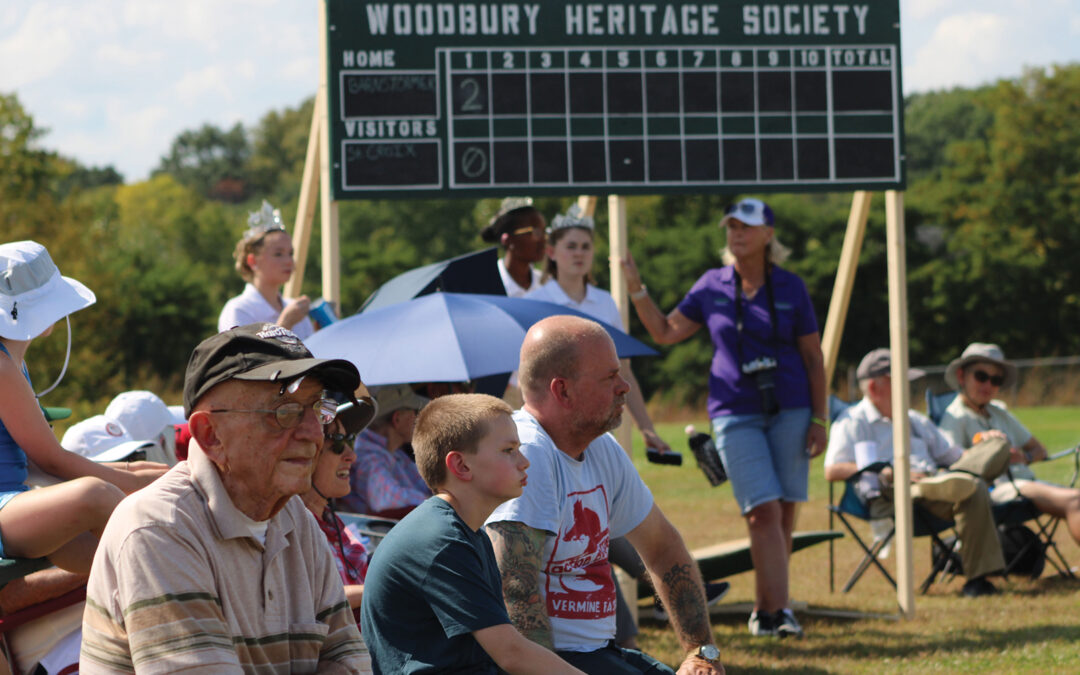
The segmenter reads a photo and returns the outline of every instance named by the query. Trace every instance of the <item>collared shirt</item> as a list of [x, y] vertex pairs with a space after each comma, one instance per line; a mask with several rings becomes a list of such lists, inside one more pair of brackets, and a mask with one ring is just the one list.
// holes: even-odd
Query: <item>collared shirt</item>
[[[251, 283], [247, 283], [242, 293], [226, 302], [219, 317], [218, 330], [222, 332], [231, 328], [252, 323], [276, 323], [281, 311], [274, 308]], [[301, 339], [305, 340], [315, 333], [314, 326], [309, 318], [305, 316], [296, 324], [289, 329]]]
[[364, 583], [369, 560], [369, 555], [363, 543], [333, 511], [328, 508], [323, 511], [322, 517], [317, 519], [320, 528], [330, 544], [338, 570], [342, 578], [343, 583], [347, 585], [356, 585]]
[[531, 278], [530, 288], [524, 288], [517, 283], [510, 274], [502, 257], [497, 262], [498, 270], [508, 297], [522, 297], [530, 290], [539, 286], [541, 273], [536, 269], [530, 266]]
[[555, 279], [550, 279], [547, 283], [531, 290], [524, 296], [528, 299], [541, 300], [572, 308], [588, 315], [593, 318], [606, 323], [616, 328], [622, 329], [622, 320], [617, 307], [611, 294], [591, 284], [586, 284], [586, 295], [580, 303], [568, 296]]
[[299, 498], [294, 496], [268, 523], [265, 546], [255, 539], [231, 500], [213, 463], [194, 446], [188, 458], [150, 486], [126, 498], [113, 512], [98, 547], [89, 581], [83, 627], [81, 673], [174, 673], [182, 670], [258, 673], [370, 672], [370, 658], [355, 625], [325, 537]]
[[[973, 437], [978, 432], [997, 430], [1004, 433], [1013, 447], [1021, 448], [1031, 440], [1033, 435], [1012, 413], [992, 402], [985, 405], [986, 415], [983, 415], [964, 404], [962, 397], [958, 395], [950, 404], [942, 415], [940, 427], [944, 435], [953, 443], [964, 448], [970, 448], [973, 444]], [[1035, 480], [1035, 475], [1027, 464], [1010, 464], [1010, 473], [1014, 479]], [[1008, 482], [1009, 476], [1003, 475], [997, 479], [996, 483]]]
[[[855, 447], [856, 443], [868, 442], [873, 461], [893, 463], [893, 439], [891, 419], [883, 416], [869, 399], [864, 397], [859, 403], [847, 409], [831, 427], [825, 461], [826, 467], [839, 463], [856, 462]], [[911, 426], [910, 443], [911, 447], [910, 470], [932, 475], [940, 468], [948, 467], [959, 459], [964, 451], [949, 442], [927, 417], [916, 411], [908, 410]]]
[[432, 495], [414, 463], [400, 447], [390, 452], [387, 448], [388, 439], [369, 428], [357, 435], [355, 446], [357, 457], [352, 467], [350, 477], [351, 493], [340, 500], [344, 510], [355, 513], [372, 514], [419, 505]]
[[761, 398], [754, 376], [742, 374], [741, 366], [760, 357], [774, 358], [778, 364], [774, 374], [776, 399], [782, 409], [807, 407], [811, 405], [809, 382], [804, 362], [798, 348], [798, 338], [818, 332], [816, 317], [806, 286], [797, 275], [774, 265], [771, 274], [777, 327], [774, 333], [767, 288], [761, 287], [751, 300], [744, 298], [739, 288], [743, 328], [741, 336], [735, 319], [736, 293], [733, 265], [709, 270], [701, 276], [677, 307], [685, 317], [706, 327], [715, 347], [710, 370], [708, 408], [710, 418], [724, 415], [761, 413]]

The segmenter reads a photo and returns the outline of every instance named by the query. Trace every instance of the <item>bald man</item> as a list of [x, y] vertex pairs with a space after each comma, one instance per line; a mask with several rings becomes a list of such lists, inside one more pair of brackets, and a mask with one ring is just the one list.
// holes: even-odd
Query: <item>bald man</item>
[[519, 375], [525, 404], [514, 416], [523, 452], [530, 461], [528, 481], [521, 497], [502, 504], [486, 521], [502, 577], [504, 598], [510, 617], [520, 632], [589, 674], [674, 673], [673, 669], [638, 651], [615, 646], [615, 590], [608, 559], [609, 539], [624, 535], [638, 551], [671, 618], [676, 635], [687, 654], [678, 671], [679, 675], [724, 673], [712, 635], [700, 573], [678, 532], [661, 512], [624, 451], [608, 432], [620, 424], [629, 386], [621, 376], [614, 345], [604, 329], [592, 320], [560, 315], [540, 321], [529, 330], [522, 347]]

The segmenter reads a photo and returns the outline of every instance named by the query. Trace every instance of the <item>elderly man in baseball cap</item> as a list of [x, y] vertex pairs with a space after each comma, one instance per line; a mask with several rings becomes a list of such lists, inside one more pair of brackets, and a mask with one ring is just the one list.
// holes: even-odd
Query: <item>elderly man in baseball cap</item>
[[[1009, 455], [1007, 443], [1000, 435], [990, 438], [968, 452], [949, 442], [929, 419], [917, 411], [909, 410], [911, 489], [912, 498], [929, 511], [942, 518], [955, 520], [961, 545], [962, 568], [967, 578], [962, 594], [973, 597], [995, 594], [997, 590], [986, 577], [1003, 569], [1005, 564], [993, 518], [987, 484], [1006, 468]], [[859, 480], [860, 494], [866, 501], [873, 519], [891, 517], [893, 507], [891, 361], [889, 350], [880, 347], [868, 353], [859, 364], [856, 373], [864, 398], [842, 414], [832, 426], [825, 458], [825, 478], [831, 481], [844, 481], [876, 463], [889, 464], [878, 475], [880, 482]], [[923, 371], [911, 368], [907, 374], [909, 381], [924, 376]]]
[[293, 332], [272, 324], [250, 324], [214, 335], [197, 346], [188, 364], [183, 401], [193, 438], [188, 457], [159, 481], [121, 504], [106, 527], [89, 580], [81, 663], [82, 673], [209, 671], [277, 673], [304, 672], [364, 672], [371, 668], [367, 652], [350, 613], [336, 567], [321, 531], [296, 496], [310, 489], [316, 459], [324, 442], [325, 426], [333, 420], [338, 406], [326, 391], [365, 392], [355, 367], [347, 361], [315, 359]]

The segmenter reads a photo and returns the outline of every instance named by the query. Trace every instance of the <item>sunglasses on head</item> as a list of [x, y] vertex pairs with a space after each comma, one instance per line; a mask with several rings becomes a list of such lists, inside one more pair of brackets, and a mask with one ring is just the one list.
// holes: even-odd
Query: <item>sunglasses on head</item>
[[990, 382], [994, 387], [1001, 387], [1006, 379], [1001, 375], [991, 375], [985, 371], [981, 370], [973, 370], [972, 375], [977, 382], [982, 383]]
[[324, 435], [329, 444], [325, 448], [336, 455], [341, 455], [345, 451], [346, 447], [352, 447], [356, 438], [356, 434], [326, 433]]

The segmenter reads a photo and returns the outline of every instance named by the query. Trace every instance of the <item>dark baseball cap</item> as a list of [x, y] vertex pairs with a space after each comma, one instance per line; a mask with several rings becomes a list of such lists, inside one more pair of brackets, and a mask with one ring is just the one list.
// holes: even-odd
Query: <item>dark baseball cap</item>
[[376, 401], [369, 395], [363, 395], [358, 398], [352, 395], [338, 392], [331, 392], [331, 397], [338, 401], [337, 418], [341, 420], [347, 434], [356, 434], [365, 429], [379, 411]]
[[[888, 348], [879, 348], [873, 350], [863, 357], [856, 370], [856, 376], [859, 381], [891, 374], [891, 354]], [[908, 380], [914, 380], [923, 377], [926, 373], [918, 368], [908, 368]]]
[[329, 390], [353, 393], [362, 386], [358, 371], [351, 362], [340, 359], [316, 359], [296, 335], [287, 329], [271, 323], [256, 323], [230, 329], [207, 338], [195, 348], [187, 366], [183, 397], [185, 417], [190, 417], [193, 408], [200, 398], [216, 385], [232, 379], [250, 381], [287, 382], [309, 374], [314, 376]]

